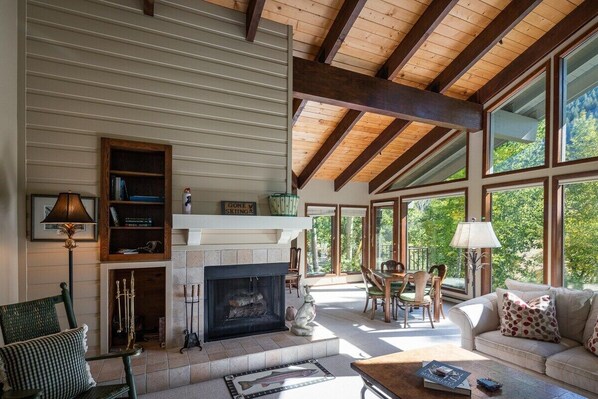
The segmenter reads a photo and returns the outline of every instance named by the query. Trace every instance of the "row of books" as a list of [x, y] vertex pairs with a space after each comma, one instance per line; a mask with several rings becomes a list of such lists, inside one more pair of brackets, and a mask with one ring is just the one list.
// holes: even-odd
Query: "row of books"
[[[150, 217], [124, 217], [124, 226], [129, 227], [153, 227], [153, 219]], [[114, 206], [110, 206], [110, 212], [112, 221], [114, 226], [119, 228], [121, 225], [121, 220]]]
[[147, 195], [129, 195], [126, 182], [122, 177], [112, 176], [111, 179], [111, 191], [110, 195], [112, 200], [121, 201], [129, 201], [152, 202], [163, 202], [165, 198], [161, 196]]

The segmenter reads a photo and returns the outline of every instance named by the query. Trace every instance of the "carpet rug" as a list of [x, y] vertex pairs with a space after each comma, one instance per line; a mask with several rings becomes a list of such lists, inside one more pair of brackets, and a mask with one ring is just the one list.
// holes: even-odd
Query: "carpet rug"
[[330, 380], [336, 378], [328, 371], [315, 359], [303, 361], [280, 366], [267, 368], [225, 376], [224, 379], [231, 395], [233, 399], [250, 399], [259, 397], [265, 395], [301, 387]]

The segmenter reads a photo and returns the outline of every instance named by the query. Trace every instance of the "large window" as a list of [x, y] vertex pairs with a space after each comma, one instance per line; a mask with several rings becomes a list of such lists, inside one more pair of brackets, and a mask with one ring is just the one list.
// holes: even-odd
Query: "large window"
[[325, 206], [307, 205], [307, 216], [312, 216], [313, 224], [313, 228], [307, 231], [306, 238], [306, 244], [307, 252], [306, 256], [307, 274], [309, 276], [324, 275], [333, 272], [334, 246], [334, 230], [336, 214], [336, 206]]
[[378, 266], [383, 262], [387, 260], [394, 259], [394, 245], [395, 240], [394, 233], [394, 219], [395, 209], [393, 201], [388, 203], [373, 204], [374, 222], [374, 265]]
[[405, 215], [403, 228], [406, 232], [406, 245], [403, 244], [403, 259], [408, 270], [428, 270], [433, 264], [446, 264], [448, 271], [444, 286], [461, 290], [465, 290], [466, 284], [466, 272], [461, 251], [450, 246], [451, 241], [458, 223], [466, 219], [466, 194], [461, 191], [456, 193], [444, 194], [428, 198], [402, 199], [402, 209]]
[[521, 89], [509, 97], [490, 113], [490, 136], [488, 153], [489, 159], [487, 169], [489, 174], [508, 172], [543, 166], [546, 165], [546, 72], [542, 72]]
[[340, 222], [340, 270], [344, 273], [360, 273], [361, 267], [364, 263], [365, 244], [365, 231], [367, 207], [356, 207], [340, 206], [340, 213], [341, 217]]
[[561, 72], [563, 78], [560, 95], [561, 104], [560, 117], [560, 136], [561, 144], [559, 161], [565, 162], [598, 157], [598, 39], [598, 34], [596, 34], [575, 48], [560, 60]]
[[598, 180], [563, 182], [558, 186], [558, 193], [561, 197], [559, 202], [562, 216], [562, 226], [558, 229], [563, 238], [562, 244], [563, 272], [563, 285], [570, 288], [598, 290], [598, 200]]
[[491, 219], [494, 230], [502, 247], [492, 249], [491, 280], [490, 288], [492, 292], [498, 287], [505, 287], [505, 280], [509, 278], [523, 281], [539, 283], [544, 282], [545, 211], [545, 183], [539, 182], [534, 182], [535, 186], [517, 186], [497, 188], [484, 188], [489, 197], [490, 209], [486, 211], [486, 215]]

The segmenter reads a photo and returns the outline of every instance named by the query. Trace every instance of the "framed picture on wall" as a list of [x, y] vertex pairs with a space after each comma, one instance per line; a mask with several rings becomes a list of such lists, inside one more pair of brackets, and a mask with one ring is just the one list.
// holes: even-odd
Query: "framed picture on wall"
[[[63, 241], [67, 238], [65, 234], [61, 232], [58, 224], [41, 224], [41, 222], [50, 212], [56, 203], [58, 195], [49, 195], [31, 194], [30, 221], [31, 221], [30, 232], [30, 237], [31, 241]], [[97, 224], [81, 224], [76, 226], [77, 232], [73, 238], [77, 241], [98, 241], [98, 235]], [[97, 215], [98, 201], [97, 197], [81, 197], [82, 202], [89, 215], [97, 222]]]

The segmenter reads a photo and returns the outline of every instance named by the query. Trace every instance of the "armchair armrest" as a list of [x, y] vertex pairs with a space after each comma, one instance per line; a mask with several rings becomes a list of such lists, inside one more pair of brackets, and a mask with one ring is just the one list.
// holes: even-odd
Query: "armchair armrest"
[[475, 350], [475, 336], [485, 332], [497, 329], [499, 325], [498, 311], [496, 293], [491, 293], [486, 295], [468, 300], [452, 307], [447, 317], [461, 329], [461, 345], [464, 349], [471, 350]]
[[120, 352], [116, 352], [110, 353], [94, 356], [86, 357], [86, 361], [92, 361], [109, 359], [114, 358], [121, 358], [135, 356], [139, 355], [142, 351], [142, 349], [140, 348], [132, 348], [134, 349], [127, 350]]
[[37, 389], [29, 389], [25, 390], [11, 390], [3, 392], [0, 389], [0, 399], [36, 399], [41, 397], [42, 391]]

